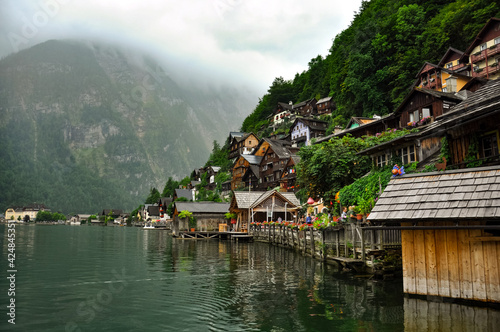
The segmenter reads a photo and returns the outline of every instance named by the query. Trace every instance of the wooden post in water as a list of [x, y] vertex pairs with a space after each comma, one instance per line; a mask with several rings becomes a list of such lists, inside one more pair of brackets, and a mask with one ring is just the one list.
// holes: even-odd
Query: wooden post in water
[[360, 231], [361, 243], [361, 258], [363, 262], [364, 265], [365, 263], [365, 246], [364, 237], [364, 233], [361, 227]]
[[310, 227], [309, 230], [310, 230], [310, 234], [311, 240], [310, 238], [311, 246], [311, 257], [315, 257], [315, 244], [314, 233], [313, 228]]
[[340, 256], [339, 251], [340, 245], [339, 247], [340, 237], [340, 230], [334, 233], [336, 233], [336, 256], [338, 257]]

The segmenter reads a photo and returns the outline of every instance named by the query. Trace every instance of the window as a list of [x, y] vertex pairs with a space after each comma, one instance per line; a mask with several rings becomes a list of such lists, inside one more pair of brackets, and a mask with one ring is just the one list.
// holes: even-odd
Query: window
[[485, 158], [499, 155], [498, 146], [497, 132], [495, 131], [496, 132], [490, 133], [482, 137], [481, 140], [482, 157]]
[[443, 89], [442, 87], [442, 92], [447, 92], [447, 88], [445, 86]]
[[500, 44], [500, 37], [498, 37], [494, 39], [494, 43], [495, 45]]
[[377, 165], [378, 167], [382, 167], [386, 165], [387, 165], [387, 159], [385, 154], [382, 155], [378, 156], [377, 157]]
[[481, 45], [480, 46], [480, 51], [482, 51], [486, 49], [487, 47], [486, 43], [485, 43]]
[[422, 118], [428, 117], [431, 116], [430, 109], [428, 108], [423, 108], [422, 111]]
[[451, 62], [446, 64], [446, 68], [448, 69], [453, 67], [453, 63]]
[[412, 112], [410, 114], [410, 122], [419, 121], [419, 110], [416, 110]]
[[405, 165], [416, 161], [416, 157], [414, 144], [410, 146], [404, 147], [397, 151], [397, 155], [401, 157], [401, 161], [403, 165]]

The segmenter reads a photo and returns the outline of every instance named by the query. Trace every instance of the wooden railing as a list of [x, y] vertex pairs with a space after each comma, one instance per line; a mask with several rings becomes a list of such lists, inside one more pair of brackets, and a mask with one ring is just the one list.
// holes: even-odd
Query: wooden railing
[[331, 259], [335, 260], [339, 258], [358, 260], [364, 263], [369, 256], [375, 251], [382, 251], [388, 249], [396, 249], [401, 248], [401, 232], [398, 230], [363, 230], [368, 224], [364, 222], [349, 222], [334, 227], [330, 227], [323, 230], [318, 230], [311, 228], [304, 230], [294, 229], [281, 225], [250, 225], [249, 235], [253, 235], [255, 240], [288, 247], [301, 251], [305, 254], [322, 259]]

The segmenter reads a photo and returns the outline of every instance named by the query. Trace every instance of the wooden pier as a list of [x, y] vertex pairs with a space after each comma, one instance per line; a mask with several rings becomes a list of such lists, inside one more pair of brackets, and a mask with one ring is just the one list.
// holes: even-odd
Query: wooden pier
[[[374, 273], [384, 279], [390, 279], [401, 274], [401, 232], [397, 230], [378, 230], [368, 229], [368, 224], [363, 222], [350, 222], [322, 230], [318, 230], [311, 228], [304, 230], [292, 229], [282, 225], [252, 225], [249, 232], [255, 240], [298, 250], [303, 254], [322, 260], [336, 262], [342, 265], [346, 269], [362, 272], [366, 271]], [[390, 266], [384, 261], [388, 256], [392, 256]]]

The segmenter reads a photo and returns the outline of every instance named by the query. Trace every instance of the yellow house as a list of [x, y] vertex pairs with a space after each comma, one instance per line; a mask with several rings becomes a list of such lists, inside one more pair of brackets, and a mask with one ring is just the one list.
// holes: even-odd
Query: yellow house
[[466, 61], [468, 60], [471, 66], [471, 76], [489, 79], [495, 79], [500, 78], [500, 19], [496, 18], [491, 18], [479, 33], [469, 47], [465, 52], [460, 61]]
[[5, 219], [8, 220], [23, 220], [28, 216], [30, 221], [31, 220], [35, 220], [36, 216], [39, 211], [45, 211], [47, 210], [45, 206], [43, 205], [33, 205], [33, 206], [17, 208], [16, 209], [12, 208], [8, 208], [5, 213]]

